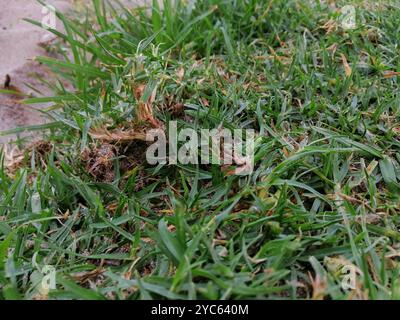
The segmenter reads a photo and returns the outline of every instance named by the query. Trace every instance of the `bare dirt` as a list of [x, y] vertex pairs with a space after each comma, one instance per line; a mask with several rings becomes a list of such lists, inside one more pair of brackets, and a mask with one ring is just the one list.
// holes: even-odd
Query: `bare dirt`
[[[4, 83], [8, 74], [11, 79], [11, 86], [27, 94], [34, 92], [27, 84], [34, 87], [44, 93], [49, 93], [46, 87], [37, 79], [37, 75], [51, 80], [55, 78], [45, 67], [34, 61], [34, 57], [47, 55], [46, 50], [39, 44], [51, 41], [54, 37], [51, 33], [23, 20], [25, 18], [41, 21], [46, 14], [41, 5], [35, 0], [0, 0], [0, 89], [4, 89]], [[21, 96], [6, 95], [0, 93], [0, 145], [16, 139], [16, 135], [2, 136], [1, 131], [32, 125], [43, 124], [46, 120], [45, 116], [39, 110], [47, 105], [28, 106], [20, 103]], [[64, 12], [80, 5], [89, 3], [89, 0], [48, 0], [47, 3]], [[124, 4], [131, 7], [139, 5], [149, 5], [150, 0], [123, 0]], [[61, 22], [57, 21], [56, 28], [62, 30]], [[32, 137], [32, 133], [25, 133], [20, 136], [28, 135]]]
[[[3, 89], [6, 76], [9, 75], [11, 80], [11, 89], [17, 89], [25, 93], [31, 93], [32, 91], [26, 84], [31, 85], [40, 90], [46, 92], [45, 87], [37, 80], [37, 76], [47, 77], [49, 71], [44, 67], [33, 61], [33, 57], [46, 55], [46, 51], [39, 44], [50, 40], [53, 36], [47, 31], [22, 20], [24, 18], [30, 18], [36, 20], [41, 21], [44, 15], [42, 6], [36, 0], [0, 0], [0, 88]], [[7, 130], [28, 125], [42, 124], [46, 119], [33, 106], [22, 105], [19, 101], [22, 97], [5, 94], [0, 94], [0, 131]], [[54, 0], [47, 2], [62, 11], [68, 10], [71, 6], [71, 0]], [[0, 136], [0, 144], [14, 139], [15, 135], [5, 136]], [[55, 25], [59, 28], [62, 26]]]

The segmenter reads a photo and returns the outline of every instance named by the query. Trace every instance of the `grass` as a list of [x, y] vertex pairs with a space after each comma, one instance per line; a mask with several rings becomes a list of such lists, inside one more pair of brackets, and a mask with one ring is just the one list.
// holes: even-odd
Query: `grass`
[[[153, 2], [150, 8], [127, 9], [116, 1], [104, 4], [95, 0], [90, 9], [69, 18], [58, 12], [58, 21], [63, 23], [65, 32], [52, 31], [61, 38], [58, 46], [68, 48], [72, 54], [59, 59], [44, 57], [37, 59], [54, 70], [54, 77], [61, 79], [53, 87], [54, 96], [29, 98], [24, 103], [54, 102], [48, 113], [53, 122], [27, 129], [43, 130], [43, 139], [10, 159], [3, 153], [0, 164], [0, 298], [5, 299], [253, 299], [400, 299], [400, 131], [399, 60], [400, 5], [398, 1], [373, 2], [353, 1], [357, 17], [356, 29], [344, 30], [341, 25], [340, 8], [349, 2], [288, 1], [222, 0]], [[228, 175], [217, 165], [148, 165], [144, 159], [145, 142], [128, 137], [134, 132], [148, 129], [150, 120], [164, 123], [176, 119], [180, 128], [252, 128], [257, 132], [254, 173], [244, 177]], [[56, 269], [56, 289], [48, 291], [40, 287], [45, 264]], [[358, 272], [354, 290], [342, 290], [343, 268], [349, 266]], [[153, 92], [151, 113], [144, 118], [140, 108]], [[66, 80], [74, 84], [75, 92], [67, 91], [62, 84]]]

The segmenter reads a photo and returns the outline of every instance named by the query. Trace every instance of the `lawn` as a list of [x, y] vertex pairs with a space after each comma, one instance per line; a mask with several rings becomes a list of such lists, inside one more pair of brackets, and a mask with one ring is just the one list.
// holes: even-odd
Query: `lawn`
[[[51, 29], [59, 38], [52, 49], [59, 52], [59, 58], [41, 57], [36, 59], [54, 70], [53, 97], [25, 97], [26, 105], [47, 102], [53, 103], [46, 111], [51, 119], [44, 125], [13, 130], [39, 130], [42, 138], [31, 144], [18, 141], [21, 152], [0, 154], [0, 299], [400, 299], [400, 47], [400, 1], [220, 0], [153, 2], [152, 6], [128, 9], [114, 0], [107, 4], [94, 0], [90, 9], [65, 16], [57, 12], [58, 22], [64, 25], [64, 34]], [[234, 175], [230, 169], [218, 164], [149, 164], [145, 156], [149, 144], [141, 137], [151, 129], [167, 130], [169, 121], [176, 121], [178, 129], [251, 129], [255, 130], [254, 169], [248, 175]], [[353, 5], [355, 21], [348, 21], [344, 5]], [[62, 84], [71, 82], [75, 90], [70, 92]]]

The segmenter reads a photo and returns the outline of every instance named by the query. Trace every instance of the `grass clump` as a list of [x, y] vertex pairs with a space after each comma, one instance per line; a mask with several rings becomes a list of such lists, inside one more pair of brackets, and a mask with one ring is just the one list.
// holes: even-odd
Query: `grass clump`
[[[399, 72], [398, 38], [400, 15], [399, 1], [378, 3], [355, 1], [356, 25], [354, 29], [343, 29], [340, 9], [345, 2], [225, 0], [153, 2], [151, 7], [129, 9], [115, 1], [105, 3], [95, 0], [88, 13], [69, 18], [57, 13], [66, 33], [55, 31], [72, 53], [59, 60], [47, 57], [37, 58], [63, 79], [53, 88], [55, 96], [30, 98], [25, 103], [54, 102], [48, 113], [53, 121], [36, 129], [46, 129], [42, 142], [25, 151], [11, 167], [3, 158], [0, 173], [0, 281], [2, 298], [103, 299], [241, 299], [250, 298], [293, 299], [400, 299], [399, 266], [400, 175]], [[229, 175], [217, 165], [148, 165], [143, 157], [147, 146], [143, 137], [150, 128], [162, 128], [169, 120], [177, 120], [179, 128], [251, 128], [257, 131], [254, 173], [244, 177]], [[57, 271], [56, 289], [40, 291], [41, 267], [52, 265]], [[343, 290], [342, 285], [345, 268], [355, 270], [357, 277], [352, 290]], [[66, 79], [74, 85], [74, 92], [67, 91], [62, 84]]]

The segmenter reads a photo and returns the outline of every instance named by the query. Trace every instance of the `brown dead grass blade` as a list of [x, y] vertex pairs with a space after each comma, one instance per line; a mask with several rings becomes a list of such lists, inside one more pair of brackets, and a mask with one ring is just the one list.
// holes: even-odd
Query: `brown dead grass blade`
[[135, 96], [138, 101], [138, 106], [137, 115], [139, 122], [148, 123], [154, 128], [158, 128], [162, 127], [162, 123], [154, 117], [153, 110], [153, 105], [156, 95], [156, 90], [155, 88], [147, 101], [147, 102], [140, 101], [142, 100], [141, 99], [145, 90], [146, 86], [145, 84], [141, 84], [137, 86], [134, 89]]
[[349, 64], [348, 63], [346, 56], [344, 54], [340, 54], [341, 56], [342, 61], [345, 72], [346, 77], [350, 77], [352, 73], [352, 70]]
[[126, 130], [118, 129], [111, 131], [106, 130], [108, 129], [100, 128], [95, 128], [97, 129], [92, 129], [89, 133], [92, 138], [104, 141], [105, 142], [123, 142], [137, 140], [146, 141], [146, 132], [133, 129]]
[[53, 145], [47, 141], [39, 140], [29, 144], [23, 150], [18, 148], [17, 146], [13, 146], [5, 144], [3, 149], [4, 153], [4, 165], [8, 175], [13, 177], [16, 172], [27, 163], [31, 162], [34, 154], [35, 160], [36, 165], [40, 166], [44, 169], [47, 167], [45, 159], [46, 155], [52, 151]]
[[386, 78], [390, 78], [400, 75], [400, 72], [390, 71], [386, 71], [388, 72], [384, 72], [383, 77]]

